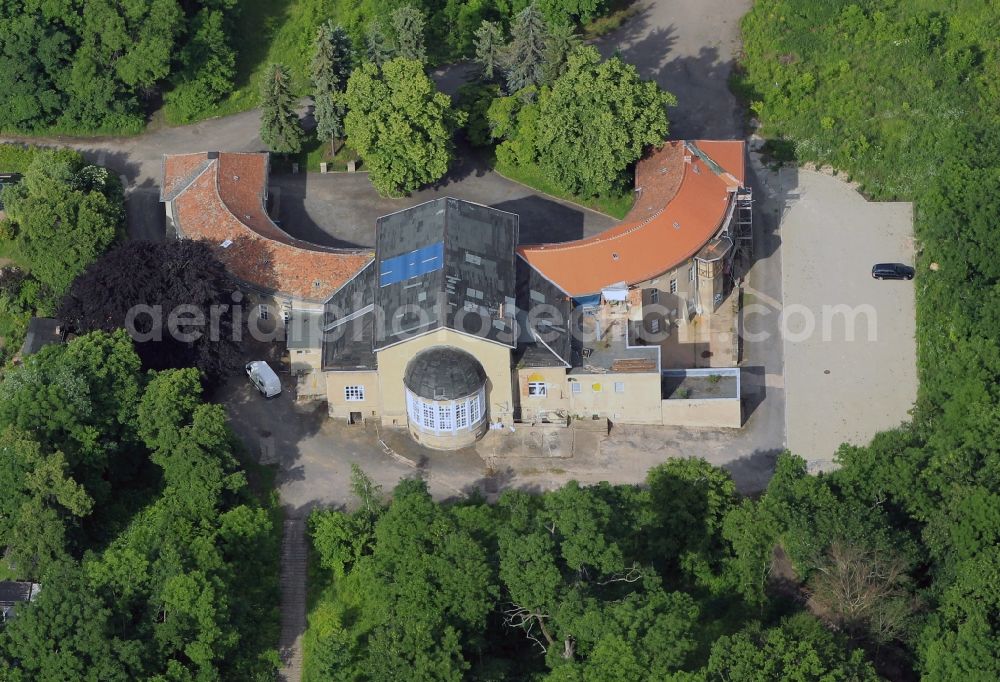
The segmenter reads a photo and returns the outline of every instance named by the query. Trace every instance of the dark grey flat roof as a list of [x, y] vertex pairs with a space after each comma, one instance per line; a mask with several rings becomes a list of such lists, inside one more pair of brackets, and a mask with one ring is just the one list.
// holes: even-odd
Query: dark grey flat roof
[[374, 314], [369, 308], [373, 305], [375, 267], [372, 261], [331, 297], [324, 306], [323, 321], [322, 368], [332, 370], [358, 370], [375, 369], [377, 364], [373, 346], [373, 328]]
[[377, 358], [372, 349], [373, 337], [373, 313], [369, 313], [356, 317], [329, 331], [324, 333], [322, 364], [323, 370], [348, 371], [356, 371], [373, 370], [377, 368]]
[[10, 605], [15, 603], [26, 602], [30, 600], [32, 596], [32, 590], [33, 584], [29, 582], [5, 581], [0, 581], [0, 604]]
[[571, 327], [573, 304], [569, 296], [539, 273], [522, 258], [518, 258], [516, 298], [518, 311], [519, 333], [516, 364], [524, 367], [565, 366], [572, 364], [572, 340]]
[[423, 398], [431, 400], [453, 400], [469, 396], [480, 390], [486, 383], [486, 374], [478, 360], [467, 352], [450, 346], [434, 346], [419, 353], [408, 362], [404, 375], [404, 384], [410, 391]]
[[61, 321], [51, 318], [34, 317], [29, 320], [26, 337], [20, 351], [22, 358], [31, 355], [48, 345], [62, 342], [63, 338], [61, 331]]
[[[442, 327], [446, 327], [511, 346], [512, 319], [507, 316], [514, 304], [513, 294], [515, 283], [514, 249], [518, 239], [518, 217], [514, 214], [452, 198], [440, 198], [382, 217], [377, 222], [375, 272], [375, 304], [385, 321], [376, 320], [375, 348], [380, 349]], [[400, 264], [405, 261], [408, 267], [406, 275], [400, 276]]]

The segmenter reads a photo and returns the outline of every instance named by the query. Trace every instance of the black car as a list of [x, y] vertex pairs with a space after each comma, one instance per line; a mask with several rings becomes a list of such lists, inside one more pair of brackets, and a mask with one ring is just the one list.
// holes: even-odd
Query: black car
[[873, 266], [872, 271], [872, 278], [880, 280], [884, 279], [905, 280], [912, 280], [915, 272], [913, 267], [898, 263], [880, 263]]

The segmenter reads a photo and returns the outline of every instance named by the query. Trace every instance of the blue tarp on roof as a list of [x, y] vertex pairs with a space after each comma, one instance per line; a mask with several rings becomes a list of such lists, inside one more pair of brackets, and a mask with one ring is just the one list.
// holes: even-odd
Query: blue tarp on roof
[[601, 294], [601, 293], [584, 296], [572, 298], [576, 305], [583, 307], [599, 307], [601, 302]]
[[444, 262], [444, 245], [443, 241], [400, 255], [380, 261], [379, 269], [379, 286], [384, 287], [441, 269]]

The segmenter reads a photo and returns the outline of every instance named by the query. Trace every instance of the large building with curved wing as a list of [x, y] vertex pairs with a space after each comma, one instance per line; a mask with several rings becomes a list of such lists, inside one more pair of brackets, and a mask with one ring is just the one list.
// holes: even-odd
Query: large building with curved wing
[[406, 428], [415, 440], [431, 448], [451, 449], [469, 446], [487, 430], [512, 428], [516, 424], [567, 423], [574, 419], [603, 419], [624, 423], [740, 426], [741, 420], [736, 317], [731, 298], [734, 257], [751, 245], [750, 196], [745, 180], [742, 141], [670, 141], [637, 163], [634, 206], [622, 223], [598, 235], [571, 242], [535, 245], [518, 244], [518, 215], [446, 196], [377, 219], [374, 251], [330, 249], [295, 240], [279, 228], [266, 214], [267, 155], [210, 153], [166, 157], [162, 195], [169, 222], [179, 237], [208, 240], [236, 278], [259, 293], [259, 306], [274, 306], [287, 324], [291, 369], [299, 375], [300, 395], [326, 398], [330, 416], [353, 423], [376, 420], [383, 426]]

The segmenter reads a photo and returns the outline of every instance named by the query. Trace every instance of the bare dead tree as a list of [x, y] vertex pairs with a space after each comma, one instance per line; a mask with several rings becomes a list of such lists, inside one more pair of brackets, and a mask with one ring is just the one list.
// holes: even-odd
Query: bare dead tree
[[[551, 617], [537, 610], [532, 610], [512, 603], [503, 612], [503, 623], [510, 629], [522, 629], [528, 638], [538, 645], [544, 655], [548, 650], [555, 642], [545, 625], [545, 620]], [[546, 642], [544, 645], [533, 632], [535, 625], [537, 625]]]
[[597, 584], [602, 586], [618, 582], [633, 583], [638, 581], [643, 578], [643, 573], [637, 564], [633, 564], [632, 566], [622, 573], [614, 574], [605, 580], [597, 582]]
[[[549, 649], [558, 643], [545, 623], [551, 617], [537, 609], [532, 610], [514, 603], [510, 603], [507, 608], [503, 610], [503, 621], [506, 626], [513, 629], [520, 629], [524, 631], [526, 636], [536, 644], [545, 655]], [[572, 635], [567, 635], [563, 642], [562, 658], [569, 660], [574, 657], [576, 644], [575, 639]], [[540, 640], [534, 631], [536, 624], [544, 641]]]
[[830, 626], [854, 636], [863, 636], [880, 643], [899, 637], [916, 605], [903, 587], [908, 579], [903, 563], [899, 558], [841, 542], [836, 542], [831, 545], [805, 590], [809, 609]]

